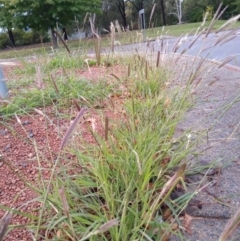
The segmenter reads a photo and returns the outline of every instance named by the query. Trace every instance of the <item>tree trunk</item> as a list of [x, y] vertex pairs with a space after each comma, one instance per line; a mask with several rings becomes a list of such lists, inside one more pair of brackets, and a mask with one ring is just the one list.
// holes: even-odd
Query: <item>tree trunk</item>
[[8, 35], [11, 43], [14, 48], [15, 46], [15, 42], [12, 30], [9, 28], [8, 31]]
[[54, 31], [54, 29], [55, 28], [51, 27], [51, 37], [52, 45], [54, 49], [57, 49], [58, 47], [57, 37]]
[[65, 26], [62, 30], [63, 32], [63, 36], [65, 41], [69, 39], [68, 38], [67, 32]]
[[160, 5], [162, 17], [163, 26], [166, 26], [166, 20], [165, 11], [164, 4], [163, 0], [160, 0]]
[[181, 1], [183, 0], [175, 0], [176, 8], [177, 16], [178, 20], [178, 24], [182, 24], [182, 8]]
[[138, 12], [142, 9], [143, 9], [143, 0], [140, 1], [138, 5], [138, 6], [133, 2], [130, 0], [128, 1], [135, 7]]
[[121, 15], [123, 23], [123, 26], [126, 31], [127, 28], [127, 24], [126, 15], [125, 8], [125, 4], [124, 0], [118, 0], [118, 9]]
[[123, 24], [124, 29], [126, 30], [127, 28], [127, 23], [126, 16], [125, 12], [122, 16]]
[[139, 8], [140, 10], [143, 9], [143, 0], [139, 3]]

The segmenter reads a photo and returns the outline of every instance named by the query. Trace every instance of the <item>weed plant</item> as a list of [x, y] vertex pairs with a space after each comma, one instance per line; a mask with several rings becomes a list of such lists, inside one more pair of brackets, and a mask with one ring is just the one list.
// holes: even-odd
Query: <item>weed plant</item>
[[[183, 206], [174, 204], [170, 197], [170, 193], [179, 185], [184, 186], [184, 174], [186, 167], [185, 158], [188, 152], [183, 143], [177, 150], [172, 151], [172, 139], [176, 126], [189, 106], [189, 96], [187, 91], [179, 95], [178, 89], [169, 89], [166, 84], [170, 74], [164, 68], [154, 67], [149, 64], [147, 60], [139, 55], [130, 55], [126, 57], [105, 57], [108, 62], [121, 63], [126, 72], [123, 76], [113, 80], [111, 85], [105, 80], [94, 83], [90, 81], [65, 76], [55, 79], [55, 86], [49, 77], [49, 73], [61, 67], [69, 70], [72, 66], [68, 60], [64, 62], [63, 58], [55, 57], [46, 65], [42, 67], [45, 71], [43, 79], [44, 88], [33, 88], [33, 81], [29, 87], [18, 89], [16, 94], [12, 88], [12, 97], [7, 105], [1, 108], [1, 115], [5, 118], [21, 113], [28, 113], [35, 108], [47, 106], [53, 104], [60, 114], [62, 108], [69, 108], [72, 99], [85, 98], [89, 104], [87, 109], [91, 112], [95, 103], [102, 99], [109, 102], [113, 95], [125, 99], [120, 109], [113, 101], [112, 113], [119, 112], [120, 119], [116, 122], [110, 118], [106, 120], [104, 111], [98, 110], [98, 115], [102, 116], [105, 135], [101, 135], [89, 130], [95, 141], [95, 145], [84, 141], [81, 132], [74, 133], [74, 138], [70, 139], [64, 145], [52, 170], [52, 176], [50, 180], [40, 180], [45, 186], [37, 190], [39, 196], [38, 201], [43, 203], [40, 211], [39, 220], [33, 222], [30, 228], [36, 232], [35, 237], [39, 239], [44, 231], [45, 240], [141, 240], [168, 237], [176, 228], [178, 220], [177, 213]], [[77, 157], [76, 163], [79, 168], [79, 172], [75, 172], [72, 166], [66, 167], [63, 163], [69, 153]], [[163, 217], [164, 211], [170, 208], [174, 214], [173, 219]], [[77, 142], [77, 137], [81, 139], [81, 143]], [[165, 186], [169, 181], [172, 186]], [[175, 175], [177, 169], [181, 170]], [[73, 65], [73, 69], [78, 65]]]
[[[110, 92], [112, 87], [111, 84], [107, 84], [104, 79], [100, 80], [96, 83], [91, 82], [83, 77], [79, 77], [76, 71], [80, 69], [86, 68], [83, 57], [71, 57], [61, 54], [49, 59], [49, 57], [45, 56], [39, 59], [38, 63], [26, 61], [22, 61], [23, 68], [21, 67], [17, 68], [11, 80], [8, 81], [8, 85], [10, 89], [10, 98], [7, 100], [0, 103], [1, 108], [0, 112], [0, 116], [7, 119], [15, 114], [20, 114], [27, 113], [38, 107], [43, 107], [55, 103], [55, 105], [63, 107], [69, 106], [71, 100], [80, 98], [87, 99], [89, 104], [93, 104], [105, 98]], [[40, 78], [43, 86], [39, 86], [37, 82], [36, 65], [40, 67], [41, 74]], [[56, 77], [51, 73], [55, 71], [60, 71], [60, 76]], [[70, 71], [70, 75], [67, 74], [66, 70]], [[16, 79], [16, 76], [21, 76], [21, 78]]]
[[[166, 87], [167, 80], [165, 70], [156, 68], [149, 70], [149, 81], [141, 72], [141, 61], [134, 61], [134, 66], [127, 80], [120, 80], [127, 90], [128, 94], [124, 102], [120, 120], [118, 124], [112, 124], [113, 120], [109, 119], [109, 125], [103, 123], [105, 135], [103, 136], [91, 131], [97, 143], [91, 144], [84, 142], [80, 132], [76, 134], [83, 140], [81, 146], [73, 140], [67, 143], [58, 157], [57, 175], [54, 174], [57, 169], [53, 169], [53, 177], [50, 181], [52, 191], [44, 194], [39, 201], [43, 202], [42, 217], [38, 224], [37, 231], [42, 225], [46, 227], [44, 240], [50, 240], [54, 237], [61, 240], [86, 240], [150, 240], [168, 237], [169, 233], [173, 232], [177, 224], [177, 210], [181, 210], [182, 206], [176, 207], [169, 195], [179, 183], [184, 186], [184, 174], [186, 167], [184, 160], [188, 152], [182, 144], [173, 154], [172, 149], [172, 138], [177, 124], [188, 107], [188, 94], [182, 95], [178, 102], [173, 101], [178, 93], [172, 89], [171, 93]], [[70, 176], [71, 166], [68, 171], [61, 163], [69, 152], [77, 157], [77, 165], [82, 169]], [[171, 220], [164, 220], [163, 215], [168, 206], [176, 216]], [[170, 181], [172, 185], [166, 188], [166, 183]], [[176, 168], [181, 170], [174, 175]], [[131, 56], [128, 61], [132, 62]], [[104, 116], [104, 112], [99, 114]]]

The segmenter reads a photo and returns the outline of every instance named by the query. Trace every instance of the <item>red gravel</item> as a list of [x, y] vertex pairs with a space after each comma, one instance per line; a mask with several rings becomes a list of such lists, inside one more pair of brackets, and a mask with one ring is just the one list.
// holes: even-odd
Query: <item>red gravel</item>
[[[0, 204], [12, 208], [18, 208], [22, 211], [29, 213], [33, 213], [35, 208], [40, 207], [38, 202], [27, 203], [38, 195], [20, 179], [22, 178], [31, 185], [41, 186], [41, 179], [39, 175], [41, 169], [41, 174], [45, 180], [49, 179], [51, 168], [58, 153], [62, 137], [69, 126], [69, 120], [56, 119], [52, 113], [51, 107], [48, 107], [45, 113], [53, 122], [51, 125], [44, 117], [38, 113], [33, 113], [30, 115], [20, 116], [21, 125], [15, 117], [3, 125], [0, 122], [0, 152], [1, 156], [0, 161]], [[88, 129], [90, 127], [100, 134], [104, 135], [104, 124], [102, 118], [97, 111], [90, 110], [85, 121], [81, 126], [82, 133], [84, 140], [94, 144], [94, 140]], [[107, 100], [104, 104], [104, 109], [99, 110], [113, 122], [122, 118], [121, 105], [123, 100], [113, 97], [111, 103]], [[91, 67], [90, 71], [77, 70], [76, 74], [81, 75], [90, 80], [95, 81], [107, 74], [112, 73], [114, 67]], [[10, 231], [4, 241], [27, 241], [33, 240], [30, 231], [24, 228], [20, 228]], [[30, 219], [18, 215], [14, 215], [11, 223], [15, 225], [28, 223]], [[5, 76], [9, 78], [13, 70], [14, 66], [2, 66]], [[115, 76], [125, 75], [121, 66], [115, 66], [114, 71]], [[69, 114], [71, 120], [75, 117], [78, 112], [75, 106], [73, 111]], [[6, 211], [0, 209], [0, 220]], [[111, 110], [112, 103], [115, 103], [115, 111]], [[33, 146], [36, 142], [36, 147]], [[110, 78], [117, 78], [108, 76]]]

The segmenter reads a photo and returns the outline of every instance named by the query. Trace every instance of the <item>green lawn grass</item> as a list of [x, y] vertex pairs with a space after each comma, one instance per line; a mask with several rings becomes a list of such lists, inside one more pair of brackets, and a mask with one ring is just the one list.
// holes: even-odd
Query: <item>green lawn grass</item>
[[[134, 43], [144, 40], [142, 39], [154, 39], [161, 36], [178, 36], [186, 34], [194, 34], [201, 25], [203, 23], [199, 22], [200, 23], [191, 23], [179, 25], [174, 25], [162, 27], [153, 28], [149, 28], [145, 30], [141, 31], [137, 31], [137, 30], [124, 33], [116, 33], [116, 40], [120, 45]], [[37, 45], [33, 46], [0, 51], [0, 59], [4, 59], [24, 57], [32, 56], [36, 55], [40, 55], [44, 53], [51, 53], [52, 50], [49, 43], [42, 47]], [[83, 39], [81, 40], [77, 40], [69, 41], [68, 44], [69, 48], [73, 51], [78, 51], [81, 53], [85, 53], [89, 49], [93, 49], [94, 45], [93, 39]], [[110, 43], [110, 35], [109, 34], [102, 36], [102, 40], [101, 43], [102, 47], [107, 47]], [[218, 29], [227, 21], [223, 20], [218, 20], [213, 27], [213, 31]], [[238, 21], [231, 28], [240, 28], [240, 22]], [[64, 47], [61, 43], [58, 51], [65, 51]], [[209, 26], [210, 22], [205, 22], [205, 29]]]
[[[160, 27], [151, 29], [147, 29], [145, 34], [149, 37], [156, 37], [160, 35], [160, 34], [165, 35], [175, 36], [179, 36], [182, 34], [195, 34], [195, 33], [200, 26], [201, 26], [202, 22], [197, 22], [199, 23], [190, 23], [178, 25], [165, 26], [164, 28]], [[226, 20], [219, 20], [214, 24], [213, 29], [213, 30], [217, 30], [218, 29], [225, 23], [226, 23]], [[240, 21], [239, 21], [235, 23], [231, 28], [240, 28]], [[206, 22], [203, 28], [208, 28], [210, 23], [209, 21], [207, 22]]]

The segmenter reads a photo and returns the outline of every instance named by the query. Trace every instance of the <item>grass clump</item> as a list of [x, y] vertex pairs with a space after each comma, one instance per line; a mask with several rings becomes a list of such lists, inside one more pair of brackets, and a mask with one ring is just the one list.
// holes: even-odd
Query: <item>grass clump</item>
[[48, 63], [47, 61], [46, 69], [50, 71], [51, 70], [58, 68], [63, 67], [67, 69], [79, 68], [83, 67], [84, 63], [82, 57], [78, 57], [76, 56], [72, 57], [68, 56], [65, 54], [59, 54], [59, 56], [54, 56], [54, 57], [49, 59]]
[[2, 100], [0, 103], [0, 116], [7, 119], [15, 114], [21, 114], [30, 112], [35, 108], [53, 105], [59, 108], [68, 108], [71, 104], [72, 100], [77, 99], [80, 103], [80, 100], [89, 100], [84, 104], [93, 105], [106, 97], [110, 93], [112, 88], [111, 83], [107, 83], [103, 78], [96, 82], [87, 79], [83, 76], [79, 75], [79, 70], [88, 71], [86, 66], [82, 57], [70, 57], [63, 54], [49, 59], [49, 56], [43, 56], [35, 62], [27, 61], [23, 61], [21, 64], [27, 68], [20, 67], [16, 69], [14, 74], [11, 74], [11, 78], [8, 82], [8, 86], [10, 91], [10, 98], [7, 100]]
[[[124, 97], [123, 105], [118, 106], [113, 102], [112, 114], [117, 111], [119, 116], [116, 121], [110, 117], [106, 117], [104, 111], [98, 111], [98, 115], [102, 116], [104, 130], [103, 134], [88, 129], [95, 141], [95, 144], [87, 142], [82, 131], [75, 133], [75, 138], [63, 148], [52, 171], [52, 177], [48, 185], [51, 189], [44, 188], [38, 191], [41, 193], [39, 200], [42, 204], [41, 215], [37, 226], [30, 227], [36, 230], [36, 237], [41, 237], [39, 230], [44, 229], [44, 240], [153, 240], [166, 239], [171, 233], [176, 231], [179, 210], [183, 209], [183, 205], [177, 205], [171, 198], [171, 192], [179, 186], [184, 187], [184, 174], [186, 170], [185, 158], [189, 150], [183, 144], [173, 151], [173, 135], [177, 124], [188, 107], [188, 94], [180, 95], [178, 89], [170, 89], [166, 87], [167, 80], [165, 70], [157, 68], [149, 68], [149, 80], [141, 71], [141, 61], [135, 61], [135, 66], [128, 77], [119, 78], [119, 86], [124, 85], [125, 91], [120, 96], [118, 88], [113, 90], [120, 99]], [[65, 157], [70, 154], [76, 156], [76, 161], [69, 166], [65, 166]], [[171, 215], [165, 216], [166, 210], [170, 210]], [[173, 101], [176, 97], [180, 98], [178, 102]], [[134, 59], [129, 57], [130, 62]], [[75, 128], [71, 125], [70, 130]], [[77, 136], [81, 141], [77, 141]]]
[[14, 115], [14, 113], [18, 114], [22, 114], [30, 112], [35, 108], [48, 106], [53, 103], [59, 107], [66, 108], [71, 104], [71, 100], [76, 99], [82, 98], [87, 99], [89, 103], [93, 104], [107, 96], [111, 88], [111, 87], [107, 88], [103, 82], [97, 84], [90, 83], [86, 80], [82, 79], [78, 80], [74, 79], [70, 79], [66, 82], [62, 81], [58, 81], [57, 85], [59, 92], [57, 92], [53, 85], [49, 82], [49, 86], [43, 90], [35, 88], [28, 88], [19, 90], [17, 88], [16, 93], [12, 92], [14, 96], [10, 102], [3, 102], [1, 108], [0, 112], [0, 116], [6, 118], [10, 117]]

